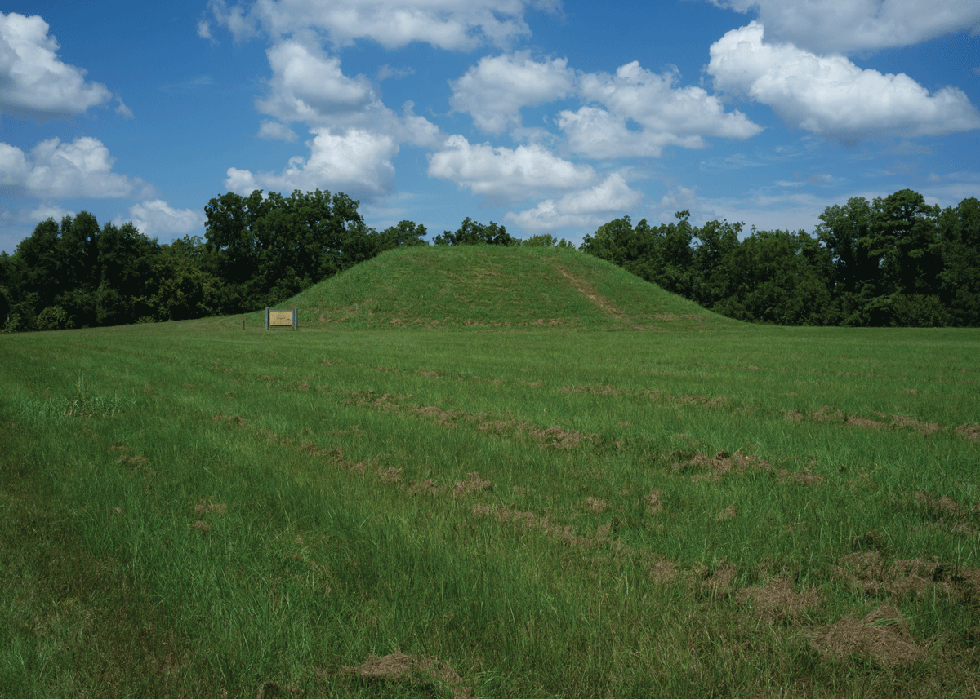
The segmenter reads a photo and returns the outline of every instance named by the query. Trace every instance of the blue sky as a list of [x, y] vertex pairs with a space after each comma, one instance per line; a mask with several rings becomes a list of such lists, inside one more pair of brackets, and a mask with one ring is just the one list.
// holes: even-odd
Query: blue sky
[[424, 224], [432, 235], [457, 228], [464, 218], [502, 223], [519, 238], [545, 233], [574, 240], [625, 214], [658, 223], [687, 208], [694, 223], [723, 218], [759, 228], [812, 231], [826, 206], [911, 188], [946, 207], [980, 193], [980, 4], [974, 0], [685, 0], [607, 5], [571, 0], [178, 0], [165, 3], [7, 2], [0, 14], [0, 249], [10, 252], [42, 219], [89, 210], [103, 223], [130, 221], [163, 243], [186, 234], [203, 235], [205, 203], [224, 192], [328, 190], [357, 198], [366, 223], [379, 230], [405, 219]]

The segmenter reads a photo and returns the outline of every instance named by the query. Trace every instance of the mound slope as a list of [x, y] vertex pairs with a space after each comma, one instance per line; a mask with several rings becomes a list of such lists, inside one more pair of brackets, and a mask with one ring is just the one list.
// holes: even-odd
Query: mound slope
[[350, 327], [522, 327], [634, 329], [735, 324], [731, 321], [640, 279], [614, 265], [577, 251], [552, 248], [501, 248], [481, 247], [417, 247], [390, 251], [319, 284], [284, 302], [281, 307], [299, 307], [300, 323], [307, 328], [339, 324]]

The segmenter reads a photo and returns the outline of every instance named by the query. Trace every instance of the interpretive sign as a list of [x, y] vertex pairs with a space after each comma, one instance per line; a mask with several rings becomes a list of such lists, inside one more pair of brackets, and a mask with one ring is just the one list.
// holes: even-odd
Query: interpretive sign
[[298, 313], [298, 309], [284, 310], [274, 310], [266, 307], [265, 320], [265, 327], [267, 330], [271, 327], [291, 327], [295, 330], [297, 329]]

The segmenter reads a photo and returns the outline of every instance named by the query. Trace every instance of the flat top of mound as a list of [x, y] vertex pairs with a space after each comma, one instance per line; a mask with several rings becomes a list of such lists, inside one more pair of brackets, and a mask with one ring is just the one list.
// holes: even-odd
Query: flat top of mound
[[539, 327], [571, 329], [647, 329], [683, 326], [732, 325], [736, 323], [640, 279], [610, 263], [578, 251], [554, 248], [511, 248], [484, 246], [416, 247], [391, 250], [319, 284], [282, 303], [279, 308], [299, 307], [299, 323], [305, 328], [341, 326], [356, 327], [471, 327], [476, 328]]

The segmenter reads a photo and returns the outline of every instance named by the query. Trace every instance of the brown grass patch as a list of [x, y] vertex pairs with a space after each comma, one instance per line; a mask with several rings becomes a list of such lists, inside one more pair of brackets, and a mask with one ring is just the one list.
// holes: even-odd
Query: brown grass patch
[[446, 490], [446, 486], [442, 486], [438, 484], [432, 479], [412, 481], [408, 489], [409, 495], [416, 495], [420, 494], [431, 495], [436, 495], [440, 494]]
[[668, 585], [674, 583], [678, 577], [678, 572], [675, 564], [671, 561], [663, 560], [656, 563], [651, 567], [649, 574], [652, 580], [656, 583], [662, 585]]
[[477, 472], [472, 472], [467, 474], [467, 480], [456, 482], [453, 486], [453, 493], [454, 497], [460, 497], [475, 492], [481, 492], [485, 490], [491, 489], [493, 485], [492, 481], [482, 479]]
[[850, 617], [845, 617], [833, 625], [821, 628], [811, 640], [811, 646], [827, 658], [831, 657], [846, 658], [856, 656], [879, 667], [888, 668], [909, 664], [922, 660], [926, 657], [926, 651], [913, 643], [908, 625], [897, 609], [891, 606], [880, 606], [860, 620]]
[[800, 471], [793, 474], [793, 481], [800, 484], [808, 486], [813, 486], [822, 484], [825, 480], [824, 477], [805, 471]]
[[915, 559], [895, 559], [888, 564], [877, 551], [854, 552], [842, 558], [839, 566], [831, 566], [837, 576], [849, 581], [870, 596], [889, 595], [897, 599], [911, 592], [920, 595], [936, 590], [959, 599], [976, 599], [980, 590], [980, 570], [940, 564], [936, 557], [929, 560]]
[[343, 666], [341, 669], [344, 674], [366, 681], [408, 682], [415, 685], [430, 686], [444, 684], [451, 688], [454, 698], [463, 699], [471, 697], [470, 688], [461, 687], [461, 678], [450, 665], [435, 658], [417, 658], [397, 651], [382, 657], [370, 655], [364, 663], [357, 667]]
[[647, 512], [650, 514], [658, 514], [663, 512], [664, 506], [662, 500], [663, 491], [660, 489], [655, 489], [650, 492], [646, 499], [647, 505]]
[[757, 612], [770, 621], [777, 621], [795, 618], [807, 608], [819, 604], [822, 600], [816, 588], [797, 593], [791, 580], [787, 578], [779, 578], [770, 581], [764, 585], [746, 588], [737, 593], [736, 601], [740, 604], [752, 604]]
[[867, 418], [857, 417], [852, 416], [846, 419], [845, 424], [866, 429], [881, 429], [887, 427], [887, 423], [872, 420]]
[[737, 514], [737, 509], [734, 503], [721, 511], [716, 515], [716, 521], [725, 521], [730, 520], [735, 518]]
[[957, 426], [955, 432], [960, 436], [971, 441], [978, 441], [980, 438], [980, 424], [976, 423], [971, 423]]
[[[581, 537], [576, 534], [574, 528], [569, 525], [564, 526], [551, 522], [547, 516], [539, 516], [531, 512], [518, 510], [513, 508], [506, 508], [484, 505], [475, 505], [472, 510], [472, 514], [479, 517], [494, 517], [498, 522], [516, 524], [522, 531], [539, 530], [560, 543], [568, 546], [589, 548], [598, 545], [607, 543], [612, 530], [611, 524], [602, 525], [596, 531], [595, 535], [591, 537]], [[614, 542], [614, 546], [621, 548], [618, 542]]]
[[691, 575], [701, 595], [720, 597], [726, 597], [730, 595], [732, 590], [732, 584], [737, 574], [737, 570], [732, 564], [722, 564], [712, 569], [700, 562], [692, 568]]
[[948, 527], [957, 532], [971, 534], [977, 534], [975, 525], [980, 514], [980, 505], [975, 505], [971, 508], [956, 502], [948, 497], [937, 497], [922, 490], [914, 492], [914, 502], [917, 507], [936, 520], [936, 525]]
[[399, 482], [401, 479], [401, 473], [402, 469], [400, 468], [388, 467], [390, 468], [378, 468], [378, 477], [380, 482], [384, 484]]
[[821, 422], [843, 422], [845, 418], [843, 412], [829, 405], [825, 405], [818, 411], [810, 413], [811, 418]]
[[918, 430], [923, 434], [932, 434], [942, 429], [940, 423], [936, 422], [927, 423], [908, 416], [893, 414], [891, 417], [892, 425], [899, 428], [910, 428]]
[[698, 451], [692, 460], [672, 466], [674, 471], [679, 471], [685, 468], [694, 468], [705, 469], [706, 472], [692, 476], [692, 481], [720, 481], [723, 476], [732, 471], [743, 472], [750, 470], [767, 471], [772, 471], [772, 466], [768, 461], [761, 459], [754, 455], [746, 455], [739, 451], [733, 454], [720, 450], [712, 458]]
[[598, 514], [605, 512], [608, 508], [607, 500], [590, 497], [586, 499], [586, 503], [592, 511]]
[[227, 511], [227, 505], [224, 503], [213, 503], [208, 500], [202, 500], [194, 506], [194, 511], [197, 516], [200, 517], [208, 513], [214, 512], [220, 515], [225, 515]]

